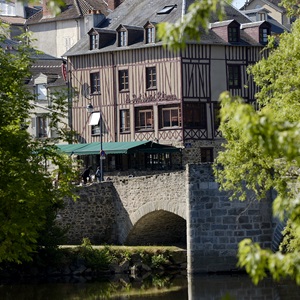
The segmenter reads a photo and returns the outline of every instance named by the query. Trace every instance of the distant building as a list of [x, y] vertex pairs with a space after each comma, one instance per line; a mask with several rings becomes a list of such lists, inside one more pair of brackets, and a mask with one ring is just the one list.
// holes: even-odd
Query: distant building
[[[30, 70], [30, 74], [29, 78], [24, 78], [24, 85], [34, 96], [34, 100], [31, 104], [33, 105], [33, 109], [30, 114], [30, 119], [26, 120], [26, 126], [27, 130], [33, 139], [52, 139], [54, 144], [61, 141], [59, 133], [55, 130], [50, 128], [51, 119], [49, 113], [55, 112], [59, 115], [58, 130], [64, 130], [66, 133], [70, 129], [68, 105], [68, 91], [66, 81], [66, 70], [65, 68], [66, 62], [61, 59], [44, 54], [38, 54], [34, 53], [30, 56], [33, 62]], [[7, 39], [0, 42], [0, 47], [6, 51], [12, 53], [17, 52], [20, 43], [12, 40]], [[62, 102], [65, 102], [66, 113], [57, 112], [53, 106], [54, 100], [56, 97], [62, 97]]]
[[279, 25], [275, 23], [281, 24], [283, 29], [287, 29], [290, 30], [292, 24], [296, 17], [289, 17], [284, 7], [280, 6], [281, 0], [249, 0], [239, 9], [242, 11], [249, 11], [245, 13], [251, 17], [252, 19], [254, 14], [258, 19], [257, 21], [265, 20], [269, 21], [277, 26]]
[[[53, 107], [52, 105], [54, 97], [58, 97], [58, 94], [64, 92], [66, 108], [68, 103], [66, 80], [64, 77], [64, 62], [60, 59], [43, 54], [34, 57], [34, 62], [31, 68], [31, 78], [28, 79], [26, 83], [26, 87], [29, 88], [35, 97], [34, 105], [35, 109], [32, 113], [28, 130], [32, 137], [37, 139], [48, 138], [53, 139], [59, 137], [58, 132], [51, 130], [50, 125], [49, 112], [51, 112]], [[68, 115], [68, 111], [66, 114], [60, 114], [61, 123], [59, 125], [59, 129], [65, 128], [67, 131], [69, 127]]]
[[81, 39], [91, 28], [99, 25], [104, 20], [108, 13], [117, 7], [121, 2], [120, 0], [110, 0], [106, 1], [102, 0], [65, 0], [65, 6], [61, 8], [61, 13], [54, 15], [49, 9], [47, 5], [48, 0], [43, 0], [43, 5], [41, 10], [26, 20], [26, 27], [28, 31], [32, 32], [34, 41], [33, 44], [36, 48], [46, 53], [56, 57], [60, 57]]
[[4, 34], [9, 39], [14, 39], [18, 36], [26, 31], [26, 27], [25, 26], [26, 20], [42, 8], [38, 6], [28, 5], [27, 1], [11, 0], [13, 1], [0, 0], [0, 21], [9, 26], [8, 30], [4, 30], [0, 28], [0, 33]]
[[[246, 72], [247, 67], [260, 60], [263, 54], [262, 50], [271, 32], [271, 25], [266, 21], [254, 22], [230, 5], [226, 5], [224, 21], [212, 17], [208, 33], [203, 32], [200, 44], [193, 41], [187, 43], [185, 50], [176, 53], [167, 50], [156, 36], [156, 24], [166, 21], [172, 23], [179, 20], [193, 1], [148, 1], [130, 0], [121, 4], [97, 27], [91, 28], [67, 53], [69, 81], [72, 93], [72, 129], [79, 133], [78, 141], [82, 143], [98, 142], [102, 132], [103, 142], [109, 144], [110, 153], [104, 163], [106, 171], [134, 169], [142, 168], [147, 169], [175, 167], [187, 163], [212, 162], [224, 141], [219, 128], [219, 94], [226, 90], [242, 97], [249, 103], [254, 103], [257, 89], [252, 79]], [[130, 149], [130, 144], [134, 141], [150, 141], [179, 148], [181, 153], [172, 153], [151, 149]], [[112, 150], [114, 142], [116, 146], [121, 142], [126, 143], [127, 147], [121, 154]], [[85, 109], [91, 103], [95, 111], [90, 116]], [[99, 153], [85, 148], [85, 155]], [[94, 162], [99, 164], [99, 154]], [[84, 151], [77, 150], [78, 155]]]

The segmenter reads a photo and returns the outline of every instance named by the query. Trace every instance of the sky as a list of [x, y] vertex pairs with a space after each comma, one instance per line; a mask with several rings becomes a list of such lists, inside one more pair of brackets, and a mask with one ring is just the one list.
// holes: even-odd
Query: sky
[[232, 5], [239, 9], [240, 8], [243, 6], [246, 1], [247, 0], [233, 0], [232, 3]]

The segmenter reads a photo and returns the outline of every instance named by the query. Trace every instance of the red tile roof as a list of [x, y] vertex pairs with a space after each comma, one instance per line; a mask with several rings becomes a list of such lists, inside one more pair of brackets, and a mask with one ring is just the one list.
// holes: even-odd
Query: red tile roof
[[99, 11], [106, 16], [108, 14], [107, 5], [104, 0], [66, 0], [65, 2], [66, 4], [64, 8], [62, 8], [61, 13], [56, 16], [50, 17], [52, 16], [47, 16], [47, 18], [43, 18], [43, 12], [42, 10], [35, 14], [27, 20], [26, 24], [32, 24], [44, 22], [51, 22], [60, 20], [64, 20], [80, 18], [86, 15], [91, 11]]

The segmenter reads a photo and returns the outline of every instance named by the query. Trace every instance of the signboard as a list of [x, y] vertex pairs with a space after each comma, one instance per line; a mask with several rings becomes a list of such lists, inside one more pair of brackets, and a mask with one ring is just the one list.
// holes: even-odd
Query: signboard
[[106, 154], [104, 150], [101, 150], [100, 153], [100, 159], [105, 159], [106, 158]]
[[143, 103], [154, 102], [173, 101], [177, 101], [179, 100], [176, 95], [172, 94], [169, 95], [163, 92], [155, 92], [155, 93], [151, 95], [147, 95], [146, 93], [142, 95], [141, 93], [138, 97], [138, 95], [133, 94], [131, 99], [129, 93], [126, 97], [126, 103]]

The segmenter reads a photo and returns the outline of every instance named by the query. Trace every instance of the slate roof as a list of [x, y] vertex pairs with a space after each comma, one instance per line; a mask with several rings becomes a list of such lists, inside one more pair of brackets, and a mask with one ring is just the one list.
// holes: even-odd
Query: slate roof
[[14, 16], [0, 16], [0, 19], [5, 23], [13, 25], [24, 25], [26, 21], [26, 19], [22, 17]]
[[103, 0], [65, 0], [66, 5], [62, 9], [61, 13], [56, 16], [52, 17], [43, 18], [43, 10], [41, 10], [28, 19], [26, 23], [29, 25], [39, 23], [50, 22], [73, 19], [81, 18], [87, 14], [88, 14], [90, 10], [96, 10], [101, 11], [102, 14], [107, 15], [108, 13], [107, 3]]
[[[27, 19], [29, 18], [41, 10], [41, 7], [36, 7], [38, 6], [28, 7], [30, 6], [26, 7], [25, 8], [25, 18], [18, 16], [12, 16], [0, 15], [0, 19], [5, 23], [13, 25], [24, 25]], [[0, 13], [1, 15], [1, 11]]]
[[65, 86], [66, 84], [62, 76], [62, 72], [61, 67], [62, 63], [62, 59], [56, 58], [52, 56], [45, 54], [39, 54], [37, 55], [32, 57], [34, 60], [33, 64], [30, 69], [32, 76], [29, 82], [28, 81], [28, 86], [32, 86], [34, 82], [34, 78], [40, 74], [41, 73], [46, 75], [47, 77], [47, 86], [52, 87]]
[[[279, 5], [282, 1], [283, 0], [260, 0], [264, 3], [274, 8], [279, 11], [284, 12], [286, 11], [285, 8]], [[251, 3], [256, 0], [247, 0], [249, 1], [245, 2], [244, 7], [243, 5], [240, 9], [242, 10], [247, 9], [247, 5], [248, 7], [250, 3], [251, 5]]]
[[17, 48], [19, 44], [17, 41], [9, 39], [0, 39], [0, 48], [4, 48], [6, 52], [7, 51], [13, 52], [17, 51]]
[[[181, 18], [183, 9], [186, 12], [190, 4], [194, 2], [193, 0], [187, 0], [185, 9], [181, 4], [185, 1], [179, 0], [160, 0], [152, 1], [126, 0], [121, 4], [112, 12], [108, 16], [99, 26], [102, 29], [116, 30], [120, 25], [129, 26], [136, 26], [141, 28], [149, 21], [155, 24], [158, 23], [165, 22], [174, 23]], [[91, 53], [109, 51], [120, 51], [124, 50], [124, 47], [117, 47], [116, 42], [112, 42], [106, 47], [102, 47], [101, 49], [89, 50], [89, 37], [87, 34], [77, 42], [71, 49], [66, 52], [64, 56], [70, 56]], [[242, 24], [252, 22], [249, 18], [231, 5], [228, 4], [225, 8], [225, 14], [224, 21], [233, 19]], [[226, 42], [216, 35], [214, 32], [210, 31], [207, 33], [203, 31], [201, 38], [201, 43], [212, 44], [225, 44]], [[147, 47], [153, 47], [161, 45], [161, 42], [157, 42], [155, 45], [151, 44], [144, 44], [143, 40], [141, 39], [133, 44], [126, 47], [125, 49]], [[245, 34], [241, 33], [241, 41], [240, 45], [260, 45]], [[169, 14], [157, 14], [163, 7], [171, 5], [177, 5]], [[210, 21], [213, 22], [219, 21], [215, 15], [212, 15]]]
[[[289, 29], [274, 19], [268, 14], [267, 20], [271, 25], [271, 29], [272, 33], [274, 33], [279, 34], [289, 30]], [[255, 14], [261, 11], [268, 12], [266, 13], [270, 12], [266, 9], [264, 8], [256, 8], [258, 9], [245, 10], [241, 10], [241, 14], [242, 13], [250, 17], [251, 14]]]
[[[31, 56], [31, 58], [33, 61], [32, 65], [30, 69], [31, 75], [32, 75], [30, 79], [26, 81], [28, 86], [32, 86], [34, 77], [35, 77], [41, 73], [45, 74], [48, 78], [48, 86], [54, 87], [59, 86], [65, 86], [66, 84], [62, 76], [62, 72], [61, 67], [63, 60], [44, 53], [36, 53], [35, 50]], [[12, 53], [16, 52], [19, 45], [19, 43], [13, 40], [9, 39], [0, 40], [0, 47], [6, 49], [4, 50]]]

